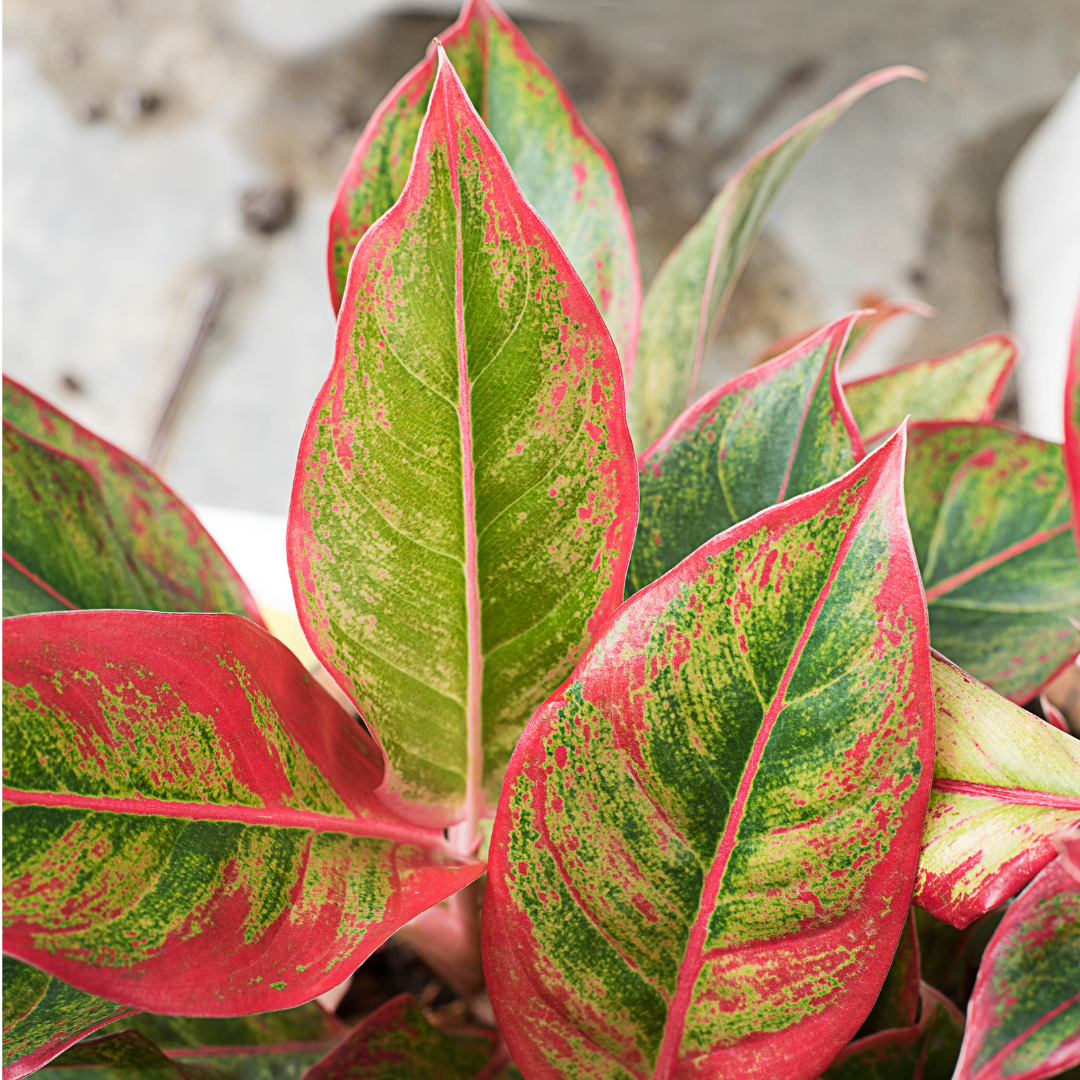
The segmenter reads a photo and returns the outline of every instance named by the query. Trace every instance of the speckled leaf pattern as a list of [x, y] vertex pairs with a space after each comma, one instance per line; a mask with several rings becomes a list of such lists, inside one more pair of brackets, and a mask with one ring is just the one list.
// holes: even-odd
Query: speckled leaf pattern
[[1080, 301], [1078, 303], [1071, 334], [1066, 381], [1064, 431], [1064, 455], [1071, 488], [1074, 532], [1080, 547]]
[[[240, 613], [262, 624], [256, 604], [239, 576], [193, 513], [156, 475], [118, 448], [93, 434], [33, 393], [5, 376], [3, 380], [3, 419], [12, 425], [12, 444], [5, 425], [5, 551], [78, 607], [133, 607], [172, 611], [215, 611]], [[8, 572], [5, 566], [5, 615], [50, 610], [33, 590], [20, 589], [9, 606], [21, 605], [22, 610], [9, 612]], [[16, 454], [8, 472], [8, 452]], [[18, 544], [22, 557], [8, 546]]]
[[1080, 823], [1080, 742], [1015, 705], [942, 658], [934, 657], [932, 663], [937, 711], [935, 777], [925, 824], [914, 903], [954, 926], [963, 927], [1018, 892], [1055, 855], [1051, 837], [1060, 830]]
[[498, 1068], [498, 1059], [493, 1059], [496, 1041], [493, 1032], [449, 1034], [432, 1027], [411, 995], [404, 994], [391, 1000], [367, 1017], [341, 1045], [309, 1071], [306, 1080], [478, 1080], [493, 1077]]
[[373, 794], [381, 775], [378, 751], [356, 723], [318, 686], [283, 644], [242, 616], [121, 611], [80, 611], [22, 616], [4, 623], [4, 951], [85, 991], [154, 1011], [227, 1015], [297, 1005], [336, 985], [403, 922], [475, 878], [483, 867], [447, 856], [442, 835], [407, 824], [387, 811]]
[[572, 668], [592, 634], [622, 598], [637, 509], [636, 469], [625, 421], [624, 392], [617, 354], [596, 307], [546, 228], [529, 207], [448, 61], [443, 57], [419, 142], [414, 170], [398, 204], [359, 242], [339, 323], [336, 362], [311, 414], [301, 447], [289, 524], [289, 558], [300, 617], [313, 650], [362, 712], [388, 757], [382, 797], [407, 818], [435, 826], [477, 821], [497, 797], [505, 765], [528, 716]]
[[72, 1047], [53, 1062], [47, 1076], [77, 1080], [120, 1080], [133, 1074], [141, 1080], [226, 1080], [225, 1075], [212, 1068], [189, 1072], [178, 1062], [174, 1062], [146, 1036], [136, 1030], [126, 1030], [114, 1034], [98, 1036]]
[[733, 527], [621, 607], [567, 681], [531, 719], [507, 771], [492, 840], [483, 925], [485, 969], [493, 1004], [513, 1056], [528, 1078], [814, 1078], [855, 1033], [877, 999], [905, 924], [932, 769], [933, 717], [925, 610], [902, 508], [902, 432], [842, 478]]
[[722, 188], [703, 215], [664, 262], [645, 295], [642, 311], [640, 343], [629, 399], [630, 427], [636, 447], [646, 448], [696, 399], [698, 376], [705, 351], [712, 341], [744, 264], [777, 195], [807, 151], [847, 109], [871, 89], [901, 77], [925, 78], [922, 74], [908, 67], [894, 67], [868, 75], [787, 131], [747, 163]]
[[862, 456], [862, 444], [838, 383], [837, 360], [855, 316], [848, 316], [829, 325], [766, 365], [753, 368], [710, 392], [678, 418], [661, 438], [639, 458], [640, 519], [628, 575], [628, 593], [637, 591], [666, 572], [710, 538], [767, 507], [820, 486], [847, 472]]
[[[633, 368], [640, 316], [641, 288], [634, 235], [621, 183], [609, 154], [585, 126], [562, 86], [518, 29], [491, 0], [466, 0], [458, 21], [438, 37], [474, 104], [508, 161], [526, 198], [551, 230], [603, 314], [628, 374]], [[330, 223], [329, 265], [331, 292], [335, 310], [340, 307], [351, 256], [362, 234], [395, 202], [404, 187], [438, 65], [434, 44], [424, 60], [398, 83], [369, 120], [342, 177]]]
[[1059, 840], [1060, 855], [1040, 872], [1006, 913], [985, 952], [969, 1005], [967, 1029], [955, 1080], [1033, 1080], [1053, 1076], [1080, 1063], [1080, 831], [1074, 831]]
[[134, 1009], [94, 995], [84, 993], [37, 969], [10, 956], [3, 958], [3, 1080], [18, 1080], [42, 1067], [73, 1043], [118, 1018], [130, 1015]]
[[923, 982], [921, 988], [921, 1013], [917, 1023], [902, 1028], [885, 1030], [858, 1039], [849, 1044], [823, 1074], [822, 1080], [950, 1080], [959, 1054], [964, 1030], [964, 1017], [950, 1000]]
[[920, 1009], [920, 963], [919, 942], [913, 909], [909, 914], [885, 981], [874, 1005], [859, 1031], [860, 1037], [887, 1029], [908, 1027], [916, 1023]]
[[873, 376], [844, 384], [844, 391], [865, 442], [872, 444], [887, 436], [908, 415], [913, 420], [991, 420], [1016, 361], [1017, 347], [1007, 334], [994, 334], [976, 340], [964, 348], [945, 356], [912, 362]]
[[1070, 502], [1060, 446], [1024, 434], [1004, 424], [957, 422], [928, 422], [911, 425], [905, 487], [910, 527], [925, 584], [933, 646], [981, 681], [1017, 703], [1026, 702], [1080, 651], [1080, 564], [1070, 523]]

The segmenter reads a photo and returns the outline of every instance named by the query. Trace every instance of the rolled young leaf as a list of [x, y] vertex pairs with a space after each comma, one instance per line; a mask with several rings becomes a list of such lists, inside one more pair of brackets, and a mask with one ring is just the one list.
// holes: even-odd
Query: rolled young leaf
[[314, 652], [342, 686], [376, 734], [388, 761], [381, 796], [409, 820], [440, 827], [465, 819], [473, 836], [486, 804], [493, 807], [506, 763], [529, 714], [568, 672], [622, 595], [637, 509], [637, 483], [618, 357], [596, 306], [551, 235], [529, 205], [443, 54], [409, 181], [399, 201], [357, 246], [339, 322], [335, 365], [313, 408], [300, 450], [289, 521], [288, 548], [298, 612]]
[[760, 514], [716, 537], [620, 608], [563, 686], [534, 714], [513, 756], [502, 791], [491, 846], [483, 928], [484, 966], [491, 998], [514, 1059], [531, 1080], [575, 1075], [669, 1079], [681, 1076], [810, 1079], [826, 1067], [871, 1011], [904, 927], [932, 770], [933, 716], [924, 603], [902, 508], [903, 432], [839, 480]]
[[937, 712], [934, 783], [925, 824], [913, 902], [948, 923], [961, 928], [1015, 894], [1055, 856], [1051, 838], [1060, 830], [1080, 823], [1080, 742], [1006, 700], [943, 658], [934, 655], [932, 665]]
[[[633, 228], [618, 173], [607, 151], [586, 127], [564, 89], [518, 29], [492, 0], [466, 0], [456, 23], [437, 38], [457, 70], [472, 101], [510, 165], [524, 195], [554, 235], [606, 319], [628, 377], [633, 370], [640, 316], [641, 288]], [[368, 121], [342, 177], [330, 221], [329, 266], [331, 293], [335, 311], [340, 308], [352, 253], [365, 231], [396, 201], [405, 185], [416, 141], [435, 78], [438, 60], [434, 42], [425, 59], [399, 82]]]
[[[78, 464], [88, 477], [50, 509], [63, 516], [78, 512], [68, 502], [80, 498], [100, 503], [109, 522], [109, 529], [131, 566], [145, 596], [144, 603], [82, 604], [73, 596], [66, 598], [78, 606], [151, 607], [158, 610], [235, 612], [263, 624], [249, 590], [192, 511], [155, 474], [120, 449], [97, 436], [6, 375], [3, 379], [3, 418], [18, 430], [24, 444], [31, 439], [55, 452], [37, 454], [32, 463], [37, 471], [10, 477], [5, 470], [5, 489], [13, 479], [22, 484], [41, 479], [50, 494], [50, 464], [65, 477], [74, 471], [71, 461]], [[50, 548], [48, 528], [39, 536], [32, 532], [28, 542], [41, 579], [62, 592], [65, 579], [53, 582], [53, 569], [65, 556]], [[7, 528], [21, 532], [10, 516], [4, 503]], [[31, 610], [56, 610], [30, 603], [21, 613]], [[5, 568], [5, 616], [8, 612], [7, 564]], [[93, 566], [79, 566], [81, 575], [92, 574]], [[24, 504], [16, 502], [12, 511], [17, 517]]]
[[1080, 564], [1070, 524], [1069, 494], [1059, 445], [1028, 436], [1006, 425], [956, 421], [911, 424], [905, 486], [910, 528], [924, 581], [934, 647], [990, 687], [1019, 704], [1030, 699], [1080, 652]]
[[1016, 360], [1018, 347], [1008, 334], [993, 334], [979, 339], [960, 350], [937, 358], [912, 362], [869, 377], [844, 384], [844, 392], [863, 438], [870, 445], [888, 436], [908, 415], [913, 420], [992, 420]]
[[968, 1024], [954, 1080], [1033, 1080], [1053, 1076], [1080, 1063], [1080, 830], [1059, 839], [1060, 855], [1040, 872], [1005, 914], [984, 955], [968, 1009]]
[[821, 1080], [950, 1080], [959, 1054], [964, 1030], [964, 1017], [950, 1000], [927, 984], [922, 982], [920, 991], [921, 1013], [917, 1023], [900, 1028], [887, 1029], [855, 1040], [846, 1047], [823, 1074]]
[[909, 67], [892, 67], [866, 76], [783, 134], [751, 160], [724, 185], [702, 217], [667, 258], [649, 288], [643, 304], [639, 350], [629, 398], [630, 427], [636, 447], [648, 447], [697, 396], [697, 380], [705, 350], [712, 341], [743, 266], [775, 198], [806, 152], [850, 106], [873, 88], [901, 77], [926, 79], [924, 74]]
[[276, 638], [241, 616], [122, 611], [81, 611], [22, 616], [4, 623], [4, 951], [85, 991], [156, 1012], [218, 1016], [291, 1007], [335, 986], [400, 925], [480, 875], [483, 867], [448, 856], [442, 835], [406, 823], [386, 810], [373, 794], [381, 778], [379, 754], [369, 738]]
[[753, 368], [705, 395], [673, 423], [659, 440], [639, 457], [640, 518], [628, 575], [628, 592], [635, 592], [662, 575], [707, 540], [766, 507], [816, 488], [843, 474], [863, 456], [862, 442], [837, 380], [837, 361], [856, 315], [849, 315], [832, 323], [768, 364]]
[[72, 1044], [115, 1020], [133, 1014], [136, 1009], [77, 990], [44, 972], [6, 955], [3, 962], [3, 1080], [17, 1080], [38, 1070]]
[[305, 1080], [454, 1080], [492, 1080], [505, 1074], [499, 1071], [500, 1058], [505, 1059], [505, 1050], [499, 1055], [494, 1032], [446, 1033], [432, 1027], [411, 995], [403, 994], [386, 1003], [368, 1017], [336, 1048], [305, 1074]]

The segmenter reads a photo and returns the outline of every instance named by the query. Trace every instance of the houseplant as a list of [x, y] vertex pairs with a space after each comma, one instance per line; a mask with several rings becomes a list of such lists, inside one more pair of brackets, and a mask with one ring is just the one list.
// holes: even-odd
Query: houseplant
[[[806, 149], [861, 95], [911, 69], [871, 74], [767, 147], [732, 178], [640, 298], [633, 237], [614, 166], [524, 38], [488, 0], [469, 0], [460, 19], [373, 115], [346, 170], [330, 229], [331, 292], [340, 307], [336, 355], [300, 445], [287, 543], [298, 613], [315, 654], [361, 712], [360, 726], [262, 626], [244, 586], [184, 505], [149, 472], [10, 381], [5, 390], [5, 1072], [16, 1078], [37, 1068], [374, 1076], [869, 1076], [1046, 1077], [1080, 1062], [1077, 993], [1067, 974], [1080, 946], [1080, 742], [1020, 708], [1080, 651], [1080, 571], [1071, 517], [1080, 479], [1074, 455], [991, 420], [1015, 351], [1002, 337], [844, 388], [840, 368], [882, 316], [862, 311], [832, 322], [700, 399], [695, 388], [702, 357], [771, 201]], [[471, 1006], [473, 1030], [438, 1031], [410, 1000], [393, 1000], [347, 1034], [309, 1005], [401, 928]], [[965, 1018], [920, 972], [958, 962], [967, 942], [946, 930], [972, 926], [1019, 893], [990, 940]]]

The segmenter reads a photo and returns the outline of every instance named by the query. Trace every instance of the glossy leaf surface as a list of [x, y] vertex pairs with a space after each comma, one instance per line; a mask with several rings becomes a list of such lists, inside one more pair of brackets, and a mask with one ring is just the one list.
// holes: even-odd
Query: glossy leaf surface
[[297, 1005], [336, 985], [402, 923], [478, 876], [480, 864], [459, 865], [443, 853], [443, 837], [395, 818], [373, 795], [381, 774], [378, 751], [356, 723], [319, 687], [285, 646], [248, 620], [232, 615], [185, 615], [150, 612], [82, 611], [39, 614], [4, 621], [4, 950], [85, 991], [159, 1012], [225, 1015]]
[[842, 475], [862, 457], [862, 446], [837, 378], [837, 362], [854, 317], [847, 315], [767, 364], [751, 369], [710, 392], [678, 418], [639, 459], [640, 520], [628, 576], [628, 592], [637, 591], [666, 572], [710, 538], [767, 507], [815, 488]]
[[905, 485], [909, 522], [926, 589], [933, 646], [965, 670], [1014, 702], [1025, 702], [1080, 651], [1080, 562], [1070, 524], [1070, 503], [1060, 445], [1033, 438], [1003, 424], [932, 422], [911, 425]]
[[914, 910], [910, 910], [908, 917], [886, 978], [874, 1006], [859, 1031], [860, 1036], [892, 1028], [904, 1028], [915, 1024], [920, 1014], [920, 961], [919, 940], [915, 920]]
[[740, 273], [775, 198], [805, 153], [851, 105], [871, 89], [901, 77], [925, 78], [912, 68], [894, 67], [868, 75], [790, 129], [752, 159], [724, 185], [706, 211], [662, 265], [647, 292], [643, 303], [640, 342], [629, 400], [630, 428], [637, 448], [649, 446], [697, 397], [697, 380], [704, 354], [718, 327]]
[[134, 1009], [75, 989], [50, 975], [12, 957], [5, 956], [3, 962], [3, 1080], [18, 1080], [42, 1067], [73, 1043], [118, 1018], [130, 1015]]
[[[38, 396], [5, 376], [3, 380], [3, 418], [16, 429], [9, 443], [5, 426], [5, 551], [77, 607], [133, 607], [172, 611], [215, 611], [239, 613], [262, 625], [261, 617], [249, 591], [192, 511], [153, 473], [129, 455], [82, 427]], [[49, 609], [30, 589], [19, 592], [20, 613]], [[5, 615], [9, 614], [8, 571], [5, 566]]]
[[999, 696], [952, 664], [936, 656], [932, 660], [937, 713], [934, 785], [924, 828], [920, 864], [913, 902], [950, 924], [962, 927], [1018, 892], [1054, 855], [1051, 837], [1061, 829], [1080, 823], [1080, 742]]
[[524, 198], [448, 62], [443, 58], [418, 145], [416, 163], [401, 199], [359, 242], [340, 319], [335, 365], [314, 406], [301, 446], [289, 525], [289, 556], [300, 617], [312, 647], [377, 734], [389, 762], [381, 796], [411, 820], [441, 827], [461, 819], [475, 823], [497, 796], [505, 764], [529, 715], [576, 663], [591, 633], [621, 601], [637, 509], [636, 468], [625, 423], [624, 394], [618, 358], [602, 319], [569, 263]]
[[851, 1042], [824, 1073], [821, 1080], [950, 1080], [959, 1054], [964, 1031], [964, 1017], [952, 1002], [924, 982], [921, 986], [921, 1014], [917, 1023], [901, 1028], [884, 1030]]
[[967, 1029], [955, 1080], [1033, 1080], [1054, 1075], [1080, 1063], [1080, 831], [1074, 831], [1059, 844], [1062, 854], [1042, 870], [1009, 909], [986, 950], [969, 1006]]
[[[628, 372], [632, 371], [640, 316], [640, 281], [633, 229], [618, 174], [606, 150], [585, 126], [563, 87], [533, 50], [521, 32], [491, 0], [466, 0], [458, 21], [438, 37], [474, 104], [507, 160], [526, 198], [551, 230], [603, 314]], [[434, 44], [423, 61], [400, 81], [368, 121], [341, 180], [330, 224], [329, 266], [334, 309], [341, 307], [351, 255], [363, 233], [396, 201], [406, 183], [418, 134], [437, 70], [438, 60]]]
[[1007, 334], [995, 334], [984, 337], [953, 353], [940, 357], [912, 362], [844, 385], [844, 392], [860, 431], [867, 443], [873, 443], [887, 436], [908, 416], [913, 420], [991, 420], [1016, 361], [1017, 347]]
[[902, 509], [902, 433], [843, 478], [728, 529], [623, 605], [567, 681], [532, 718], [507, 771], [492, 840], [483, 927], [485, 967], [491, 997], [514, 1058], [529, 1080], [573, 1074], [592, 1077], [816, 1077], [860, 1026], [878, 996], [904, 925], [932, 768], [933, 718], [925, 611]]
[[307, 1080], [478, 1080], [494, 1076], [499, 1064], [493, 1057], [495, 1046], [494, 1033], [452, 1034], [441, 1032], [429, 1023], [413, 998], [404, 994], [386, 1003], [363, 1021], [347, 1039], [307, 1074]]

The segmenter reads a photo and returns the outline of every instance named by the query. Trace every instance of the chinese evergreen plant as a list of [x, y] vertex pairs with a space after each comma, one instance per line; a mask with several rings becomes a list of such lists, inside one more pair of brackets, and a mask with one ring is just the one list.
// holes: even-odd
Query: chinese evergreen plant
[[[806, 151], [866, 91], [915, 71], [896, 67], [867, 77], [783, 135], [729, 180], [641, 297], [634, 238], [616, 169], [550, 72], [491, 0], [468, 0], [459, 20], [375, 112], [348, 163], [331, 221], [328, 270], [339, 323], [335, 357], [299, 447], [287, 549], [299, 617], [315, 654], [362, 714], [358, 724], [265, 628], [247, 590], [189, 509], [149, 471], [12, 381], [4, 380], [4, 1078], [64, 1067], [89, 1080], [135, 1071], [165, 1077], [612, 1079], [1045, 1078], [1080, 1064], [1080, 740], [1021, 708], [1080, 652], [1080, 363], [1074, 331], [1064, 450], [991, 419], [1016, 355], [1006, 336], [845, 385], [841, 366], [897, 306], [852, 314], [780, 345], [742, 375], [700, 397], [700, 364], [772, 200]], [[394, 998], [350, 1031], [314, 1003], [406, 925], [409, 942], [473, 1008], [471, 1030], [438, 1030], [410, 997]]]

